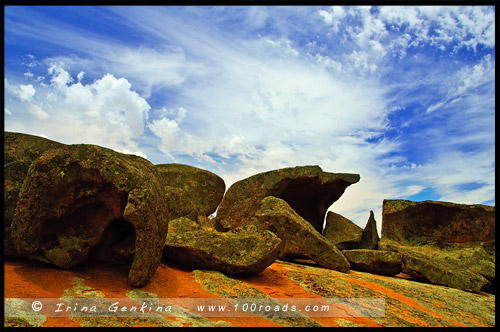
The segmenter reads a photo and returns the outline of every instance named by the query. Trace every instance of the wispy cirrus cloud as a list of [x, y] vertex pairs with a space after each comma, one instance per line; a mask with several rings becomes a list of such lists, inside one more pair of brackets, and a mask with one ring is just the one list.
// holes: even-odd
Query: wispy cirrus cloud
[[[21, 77], [9, 74], [7, 129], [44, 134], [66, 141], [82, 140], [148, 156], [155, 163], [182, 162], [205, 168], [223, 176], [228, 184], [261, 171], [296, 165], [318, 164], [326, 171], [360, 173], [362, 181], [350, 187], [331, 208], [363, 226], [371, 209], [380, 223], [382, 199], [387, 198], [427, 198], [469, 203], [494, 202], [494, 10], [490, 7], [335, 7], [107, 7], [68, 13], [86, 19], [93, 29], [68, 21], [53, 23], [55, 18], [42, 11], [24, 9], [31, 22], [6, 12], [6, 35], [51, 45], [55, 51], [28, 59]], [[70, 123], [86, 134], [77, 136], [64, 123]]]

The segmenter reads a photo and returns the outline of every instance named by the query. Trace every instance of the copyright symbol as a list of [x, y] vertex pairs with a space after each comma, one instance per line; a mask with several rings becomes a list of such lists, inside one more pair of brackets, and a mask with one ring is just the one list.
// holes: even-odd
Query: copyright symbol
[[41, 310], [42, 310], [43, 306], [43, 304], [39, 301], [34, 301], [32, 304], [32, 309], [37, 312]]

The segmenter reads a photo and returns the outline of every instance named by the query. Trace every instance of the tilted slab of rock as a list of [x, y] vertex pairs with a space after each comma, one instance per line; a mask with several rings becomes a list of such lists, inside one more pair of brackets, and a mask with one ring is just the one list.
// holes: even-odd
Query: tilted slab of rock
[[354, 249], [358, 248], [359, 243], [361, 240], [363, 229], [348, 219], [336, 213], [329, 211], [326, 217], [326, 223], [325, 228], [323, 232], [323, 236], [327, 239], [334, 243], [339, 250], [343, 250]]
[[292, 168], [285, 168], [257, 174], [233, 184], [226, 193], [218, 209], [217, 218], [220, 230], [235, 228], [250, 219], [258, 208], [260, 201], [267, 196], [272, 196], [280, 198], [287, 202], [301, 217], [309, 222], [318, 232], [322, 232], [325, 214], [330, 205], [340, 198], [347, 187], [359, 181], [359, 174], [335, 173], [324, 172], [319, 166], [299, 166]]
[[358, 248], [361, 249], [369, 249], [374, 250], [378, 248], [379, 237], [377, 231], [376, 220], [374, 219], [374, 215], [373, 211], [370, 211], [370, 216], [364, 229], [362, 235]]
[[165, 243], [163, 257], [177, 262], [185, 266], [197, 269], [205, 269], [216, 270], [228, 275], [255, 273], [261, 272], [275, 261], [280, 250], [281, 240], [270, 231], [259, 231], [255, 229], [236, 230], [222, 233], [210, 228], [202, 227], [197, 223], [187, 218], [180, 218], [169, 222], [169, 231]]
[[353, 270], [364, 271], [384, 275], [395, 275], [401, 272], [402, 256], [398, 253], [390, 251], [361, 249], [354, 249], [352, 250], [343, 250], [342, 252], [349, 262]]
[[4, 227], [4, 254], [7, 256], [17, 256], [17, 252], [11, 238], [11, 224], [14, 216], [18, 195], [30, 166], [32, 162], [48, 149], [63, 147], [63, 144], [44, 138], [20, 133], [4, 132]]
[[[208, 216], [215, 212], [224, 195], [225, 189], [225, 184], [223, 179], [217, 175], [209, 171], [187, 165], [175, 164], [162, 164], [156, 165], [161, 177], [161, 180], [165, 185], [178, 188], [182, 190], [193, 206], [195, 213], [188, 216], [195, 220], [199, 216]], [[176, 209], [181, 209], [184, 207], [180, 206]]]
[[470, 271], [463, 265], [455, 263], [451, 264], [441, 259], [416, 252], [415, 251], [405, 250], [402, 255], [403, 259], [402, 271], [407, 274], [417, 278], [421, 278], [426, 279], [435, 284], [443, 285], [454, 288], [471, 290], [477, 292], [481, 291], [491, 284], [489, 281], [481, 275]]
[[347, 272], [350, 267], [349, 262], [336, 247], [319, 233], [304, 219], [291, 208], [285, 200], [270, 196], [261, 200], [260, 206], [248, 224], [254, 225], [259, 229], [273, 231], [283, 242], [283, 246], [279, 254], [279, 258], [286, 260], [297, 258], [308, 258], [320, 265], [327, 268], [343, 272]]
[[132, 260], [132, 265], [129, 272], [129, 283], [137, 287], [144, 286], [155, 272], [161, 260], [162, 251], [168, 228], [168, 212], [163, 187], [158, 179], [159, 173], [152, 163], [140, 157], [119, 153], [109, 149], [93, 145], [69, 145], [62, 148], [47, 150], [31, 164], [18, 198], [18, 202], [12, 224], [12, 233], [13, 241], [19, 254], [53, 264], [63, 268], [70, 268], [92, 256], [114, 262]]
[[495, 243], [495, 207], [484, 205], [470, 205], [436, 201], [415, 202], [406, 200], [383, 200], [383, 216], [382, 237], [388, 239], [396, 241], [402, 244], [414, 245], [419, 244], [434, 244], [441, 245], [447, 243], [461, 243], [476, 242]]

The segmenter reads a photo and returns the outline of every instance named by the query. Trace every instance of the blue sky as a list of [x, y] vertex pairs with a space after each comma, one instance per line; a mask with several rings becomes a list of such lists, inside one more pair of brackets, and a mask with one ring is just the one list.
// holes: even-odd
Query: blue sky
[[143, 156], [156, 164], [178, 162], [207, 169], [223, 177], [228, 185], [259, 172], [300, 165], [320, 165], [325, 171], [361, 174], [360, 182], [350, 187], [330, 209], [364, 226], [372, 209], [380, 227], [382, 199], [442, 200], [460, 203], [494, 205], [495, 132], [495, 8], [482, 6], [418, 7], [317, 7], [313, 6], [273, 7], [147, 7], [66, 7], [6, 6], [5, 11], [5, 130], [40, 135], [66, 144], [89, 143]]

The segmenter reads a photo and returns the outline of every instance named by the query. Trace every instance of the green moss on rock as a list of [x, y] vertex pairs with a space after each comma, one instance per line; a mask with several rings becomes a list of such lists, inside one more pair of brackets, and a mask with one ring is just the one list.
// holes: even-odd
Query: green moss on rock
[[395, 275], [401, 272], [402, 256], [398, 253], [390, 251], [362, 249], [354, 249], [352, 250], [343, 250], [342, 252], [349, 262], [353, 270], [364, 271], [384, 275]]
[[267, 196], [272, 196], [280, 198], [287, 202], [300, 216], [312, 225], [318, 232], [322, 232], [324, 218], [327, 210], [332, 203], [339, 199], [347, 187], [359, 181], [359, 174], [335, 173], [324, 172], [319, 166], [300, 166], [292, 168], [285, 168], [257, 174], [237, 182], [230, 187], [224, 196], [217, 213], [217, 219], [220, 229], [230, 229], [235, 228], [251, 218], [259, 207], [260, 201]]
[[184, 192], [189, 201], [189, 204], [194, 211], [190, 211], [189, 214], [185, 214], [179, 215], [180, 212], [185, 213], [185, 206], [182, 201], [169, 203], [172, 211], [179, 211], [178, 216], [187, 216], [195, 220], [199, 216], [207, 216], [215, 212], [218, 206], [221, 201], [225, 191], [225, 184], [223, 179], [214, 173], [198, 168], [186, 165], [173, 163], [174, 164], [160, 164], [155, 166], [159, 172], [162, 184], [166, 186], [178, 188]]
[[123, 224], [130, 224], [135, 234], [135, 245], [133, 262], [129, 274], [129, 282], [136, 287], [144, 286], [151, 277], [160, 263], [162, 250], [168, 227], [168, 207], [165, 200], [165, 191], [158, 179], [159, 175], [153, 164], [138, 156], [123, 154], [97, 145], [65, 145], [60, 148], [47, 150], [31, 163], [19, 195], [12, 225], [12, 237], [18, 253], [24, 256], [35, 258], [43, 256], [51, 263], [64, 268], [69, 268], [87, 259], [91, 249], [98, 244], [112, 247], [118, 239], [114, 238], [111, 243], [99, 243], [104, 237], [107, 226], [114, 220], [123, 220]]
[[249, 230], [239, 230], [222, 233], [210, 228], [202, 227], [197, 223], [186, 218], [180, 218], [169, 222], [169, 230], [165, 244], [163, 256], [189, 267], [201, 269], [211, 269], [220, 271], [227, 275], [258, 273], [262, 271], [274, 262], [280, 249], [281, 240], [271, 232], [267, 231]]
[[299, 215], [283, 200], [275, 197], [269, 196], [262, 200], [258, 209], [248, 223], [254, 225], [259, 229], [273, 231], [284, 243], [279, 255], [281, 259], [288, 260], [296, 258], [308, 258], [320, 265], [328, 268], [344, 272], [348, 271], [350, 267], [349, 262], [335, 246], [334, 244], [326, 239], [319, 233], [305, 220]]
[[327, 239], [334, 243], [336, 247], [340, 250], [354, 249], [358, 248], [359, 243], [361, 240], [363, 229], [348, 219], [336, 213], [329, 211], [327, 214], [326, 219], [325, 228], [323, 232], [323, 236]]
[[4, 132], [4, 254], [7, 256], [17, 256], [17, 252], [11, 238], [11, 225], [14, 215], [18, 196], [31, 163], [44, 152], [50, 149], [55, 148], [62, 147], [63, 144], [40, 137], [20, 133]]

